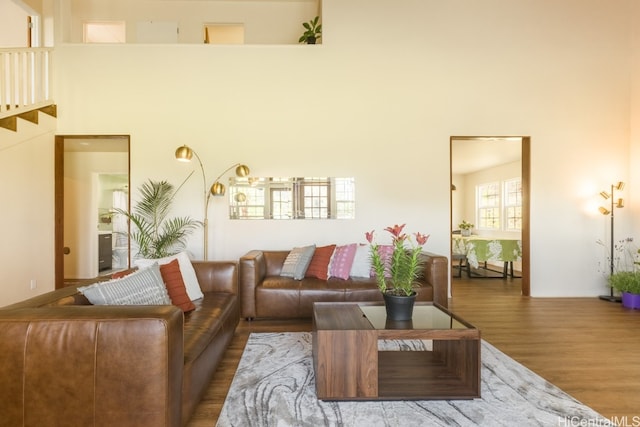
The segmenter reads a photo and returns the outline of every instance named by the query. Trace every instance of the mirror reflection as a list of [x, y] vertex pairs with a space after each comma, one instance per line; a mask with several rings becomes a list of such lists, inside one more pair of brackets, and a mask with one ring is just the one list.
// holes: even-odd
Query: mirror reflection
[[286, 177], [282, 178], [266, 177], [231, 177], [229, 184], [229, 199], [230, 219], [355, 219], [355, 181], [353, 177], [347, 178], [319, 177]]

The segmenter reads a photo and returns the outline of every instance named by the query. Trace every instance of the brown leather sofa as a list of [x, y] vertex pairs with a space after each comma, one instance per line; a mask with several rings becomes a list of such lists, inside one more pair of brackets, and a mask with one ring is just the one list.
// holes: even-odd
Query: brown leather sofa
[[[279, 276], [289, 251], [252, 250], [240, 258], [239, 270], [240, 274], [239, 280], [241, 304], [241, 317], [248, 319], [265, 318], [311, 318], [313, 302], [370, 301], [383, 301], [382, 296], [377, 286], [375, 278], [352, 278], [345, 280], [334, 278], [323, 280], [315, 278], [306, 278], [299, 280]], [[416, 289], [419, 301], [434, 301], [445, 307], [448, 307], [448, 259], [443, 256], [424, 252], [423, 260], [424, 264], [423, 276], [419, 281], [421, 286]]]
[[205, 297], [194, 302], [196, 309], [186, 315], [176, 306], [92, 306], [75, 287], [62, 288], [0, 309], [0, 426], [178, 426], [185, 425], [209, 384], [211, 378], [233, 336], [240, 317], [239, 310], [237, 262], [210, 262], [192, 262]]

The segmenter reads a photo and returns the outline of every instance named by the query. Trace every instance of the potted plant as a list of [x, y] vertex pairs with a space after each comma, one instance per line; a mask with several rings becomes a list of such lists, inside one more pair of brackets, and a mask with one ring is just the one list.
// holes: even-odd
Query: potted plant
[[317, 39], [321, 38], [322, 26], [319, 22], [319, 16], [317, 16], [308, 22], [305, 22], [302, 24], [305, 30], [301, 37], [299, 39], [299, 43], [316, 44]]
[[471, 230], [474, 226], [475, 225], [470, 223], [465, 220], [463, 220], [459, 225], [460, 230], [461, 228], [461, 235], [464, 236], [470, 236], [471, 232]]
[[415, 282], [423, 268], [420, 259], [420, 254], [429, 237], [420, 233], [414, 233], [415, 243], [412, 242], [411, 237], [402, 232], [406, 224], [384, 228], [392, 235], [392, 245], [384, 248], [374, 242], [374, 231], [365, 233], [366, 238], [370, 245], [372, 266], [375, 272], [377, 283], [385, 301], [387, 312], [387, 317], [392, 320], [403, 321], [411, 319], [416, 295], [414, 288], [419, 285]]
[[640, 309], [640, 271], [621, 271], [613, 274], [608, 278], [610, 286], [622, 294], [622, 305], [625, 307], [635, 309]]
[[117, 208], [117, 212], [127, 217], [134, 227], [128, 235], [137, 247], [138, 253], [137, 255], [144, 258], [153, 259], [174, 255], [182, 251], [186, 245], [186, 237], [202, 224], [200, 222], [187, 217], [168, 218], [169, 213], [173, 199], [180, 187], [174, 191], [173, 185], [166, 181], [149, 181], [141, 184], [140, 191], [142, 197], [131, 212]]

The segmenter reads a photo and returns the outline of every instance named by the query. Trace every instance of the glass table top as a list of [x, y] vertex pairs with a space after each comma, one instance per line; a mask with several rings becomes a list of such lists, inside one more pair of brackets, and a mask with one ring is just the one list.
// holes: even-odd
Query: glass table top
[[432, 305], [414, 305], [413, 317], [411, 321], [401, 322], [393, 322], [390, 325], [387, 320], [386, 310], [384, 305], [373, 305], [359, 304], [360, 309], [375, 329], [396, 329], [400, 328], [404, 329], [425, 330], [429, 329], [440, 330], [463, 329], [471, 329], [457, 320], [448, 313]]

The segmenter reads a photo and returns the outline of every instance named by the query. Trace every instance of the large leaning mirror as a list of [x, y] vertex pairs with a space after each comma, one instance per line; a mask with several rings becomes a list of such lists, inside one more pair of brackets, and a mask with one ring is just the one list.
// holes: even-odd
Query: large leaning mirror
[[311, 177], [282, 178], [266, 177], [248, 177], [240, 178], [232, 177], [229, 184], [229, 195], [230, 219], [355, 219], [355, 178]]
[[56, 161], [55, 170], [56, 216], [55, 245], [56, 288], [80, 283], [130, 267], [129, 225], [125, 216], [117, 213], [118, 209], [128, 210], [130, 205], [129, 184], [129, 136], [75, 136], [56, 136], [55, 155]]

